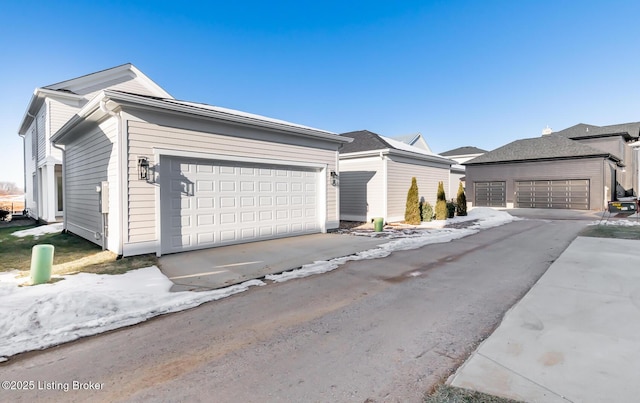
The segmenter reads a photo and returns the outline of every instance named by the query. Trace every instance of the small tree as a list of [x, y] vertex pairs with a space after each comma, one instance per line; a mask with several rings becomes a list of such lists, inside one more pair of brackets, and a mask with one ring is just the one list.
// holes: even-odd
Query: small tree
[[446, 204], [447, 210], [447, 218], [454, 218], [455, 213], [456, 209], [456, 206], [452, 199], [452, 201], [451, 202], [447, 202]]
[[461, 181], [459, 185], [456, 202], [456, 214], [459, 216], [466, 216], [467, 214], [467, 204], [466, 197], [463, 186]]
[[420, 224], [420, 211], [418, 191], [417, 180], [413, 176], [411, 185], [407, 195], [405, 214], [405, 222], [409, 224], [416, 225]]
[[434, 214], [432, 205], [427, 201], [423, 201], [420, 206], [421, 208], [421, 221], [426, 222], [432, 221]]
[[435, 214], [436, 220], [445, 220], [448, 215], [446, 198], [442, 181], [440, 181], [438, 185], [437, 196], [437, 200], [435, 210]]

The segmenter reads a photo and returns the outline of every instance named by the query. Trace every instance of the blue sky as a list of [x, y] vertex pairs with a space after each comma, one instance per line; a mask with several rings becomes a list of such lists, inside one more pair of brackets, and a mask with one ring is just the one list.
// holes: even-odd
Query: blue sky
[[0, 7], [0, 132], [3, 154], [0, 160], [0, 180], [22, 184], [22, 140], [16, 133], [34, 88], [130, 62], [178, 99], [197, 101], [272, 117], [340, 133], [364, 128], [388, 136], [421, 132], [436, 153], [467, 145], [491, 150], [517, 139], [538, 136], [547, 124], [556, 131], [581, 122], [600, 125], [640, 121], [640, 41], [636, 26], [640, 3], [636, 1], [373, 1], [271, 1], [267, 2], [239, 1], [28, 1], [4, 2]]

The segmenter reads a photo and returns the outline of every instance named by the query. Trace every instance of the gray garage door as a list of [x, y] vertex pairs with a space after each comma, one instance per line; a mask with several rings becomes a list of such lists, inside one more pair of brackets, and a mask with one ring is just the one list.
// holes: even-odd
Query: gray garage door
[[303, 234], [320, 232], [318, 197], [318, 170], [279, 166], [163, 157], [161, 161], [160, 173], [162, 254]]
[[475, 192], [475, 200], [476, 206], [497, 207], [506, 207], [506, 183], [503, 181], [494, 181], [492, 182], [474, 182]]
[[516, 207], [529, 208], [579, 209], [584, 210], [589, 210], [589, 180], [585, 179], [581, 180], [550, 180], [516, 181]]

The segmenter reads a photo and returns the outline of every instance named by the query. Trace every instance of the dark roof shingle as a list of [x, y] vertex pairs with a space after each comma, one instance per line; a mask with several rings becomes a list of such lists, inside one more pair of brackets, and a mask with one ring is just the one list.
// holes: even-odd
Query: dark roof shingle
[[389, 149], [394, 148], [380, 137], [378, 134], [365, 130], [342, 133], [341, 136], [353, 138], [353, 142], [346, 144], [340, 149], [340, 153], [349, 153], [374, 150], [383, 149]]
[[577, 139], [595, 137], [604, 137], [617, 135], [621, 135], [627, 139], [627, 140], [636, 139], [640, 136], [640, 122], [631, 122], [628, 123], [604, 126], [598, 126], [581, 123], [560, 131], [553, 133], [555, 134], [564, 136], [571, 139]]
[[618, 158], [603, 151], [568, 138], [554, 133], [540, 137], [518, 140], [477, 157], [463, 164], [467, 165], [506, 162], [513, 162], [531, 160], [556, 159], [562, 159], [593, 156], [608, 156], [618, 162]]
[[470, 146], [465, 146], [447, 151], [440, 153], [440, 155], [445, 156], [455, 156], [459, 155], [478, 154], [486, 153], [488, 151], [476, 147]]

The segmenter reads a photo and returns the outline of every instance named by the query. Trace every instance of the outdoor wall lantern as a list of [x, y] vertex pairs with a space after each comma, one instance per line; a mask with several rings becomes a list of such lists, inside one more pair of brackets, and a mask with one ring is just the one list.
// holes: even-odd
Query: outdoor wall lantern
[[333, 186], [338, 186], [339, 181], [339, 177], [337, 173], [333, 170], [331, 170], [330, 173], [331, 178], [331, 182]]
[[138, 167], [139, 179], [142, 180], [147, 180], [149, 177], [149, 163], [147, 157], [138, 157]]

